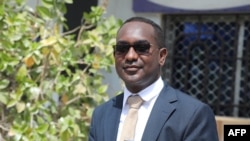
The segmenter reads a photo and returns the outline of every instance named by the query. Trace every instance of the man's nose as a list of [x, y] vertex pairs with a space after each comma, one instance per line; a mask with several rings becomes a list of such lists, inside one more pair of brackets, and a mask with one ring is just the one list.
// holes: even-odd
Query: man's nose
[[137, 53], [133, 47], [130, 47], [127, 53], [126, 52], [126, 56], [125, 56], [127, 60], [133, 60], [138, 58], [138, 54]]

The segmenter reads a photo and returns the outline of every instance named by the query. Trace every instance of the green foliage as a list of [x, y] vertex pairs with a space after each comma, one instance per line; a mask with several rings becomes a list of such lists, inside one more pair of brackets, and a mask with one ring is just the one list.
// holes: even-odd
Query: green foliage
[[121, 22], [112, 17], [106, 19], [102, 17], [104, 10], [102, 7], [92, 7], [90, 13], [83, 13], [84, 23], [78, 27], [79, 31], [77, 35], [70, 31], [66, 32], [62, 32], [61, 28], [66, 27], [64, 15], [67, 10], [65, 4], [70, 4], [73, 0], [45, 0], [33, 10], [25, 5], [24, 0], [1, 0], [0, 9], [0, 111], [1, 115], [0, 124], [0, 140], [13, 141], [78, 141], [87, 140], [87, 136], [91, 114], [95, 106], [107, 98], [106, 90], [107, 86], [102, 83], [103, 76], [101, 70], [109, 71], [110, 67], [113, 63], [113, 55], [112, 46], [115, 42], [115, 34]]

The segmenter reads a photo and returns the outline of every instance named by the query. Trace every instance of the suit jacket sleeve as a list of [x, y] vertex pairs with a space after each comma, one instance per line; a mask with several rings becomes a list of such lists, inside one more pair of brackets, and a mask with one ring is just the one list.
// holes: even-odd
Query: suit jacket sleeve
[[187, 125], [186, 130], [184, 136], [184, 140], [187, 141], [218, 141], [218, 137], [217, 133], [216, 124], [213, 112], [212, 111], [207, 105], [200, 105], [195, 112], [194, 112], [192, 117]]

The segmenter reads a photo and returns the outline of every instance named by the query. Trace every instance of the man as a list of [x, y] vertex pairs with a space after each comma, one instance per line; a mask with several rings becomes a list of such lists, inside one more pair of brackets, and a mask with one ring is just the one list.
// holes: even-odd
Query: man
[[143, 102], [138, 112], [138, 118], [135, 130], [135, 134], [131, 140], [136, 141], [218, 141], [218, 137], [217, 132], [215, 118], [213, 113], [209, 106], [199, 101], [184, 93], [173, 88], [161, 79], [161, 69], [165, 62], [167, 55], [167, 50], [165, 46], [163, 33], [160, 27], [151, 20], [141, 17], [133, 17], [124, 22], [117, 34], [117, 43], [114, 47], [114, 54], [116, 71], [125, 84], [124, 90], [122, 94], [118, 95], [95, 109], [93, 113], [89, 135], [89, 141], [120, 141], [123, 135], [123, 127], [125, 123], [126, 116], [128, 115], [129, 108], [127, 100], [130, 95], [138, 95], [142, 98]]

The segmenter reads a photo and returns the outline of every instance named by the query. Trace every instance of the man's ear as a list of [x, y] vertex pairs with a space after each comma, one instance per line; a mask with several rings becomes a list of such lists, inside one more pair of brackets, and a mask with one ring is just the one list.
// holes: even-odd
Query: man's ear
[[163, 47], [165, 48], [160, 48], [159, 58], [160, 56], [159, 61], [159, 63], [162, 67], [165, 63], [165, 61], [168, 54], [167, 48]]

